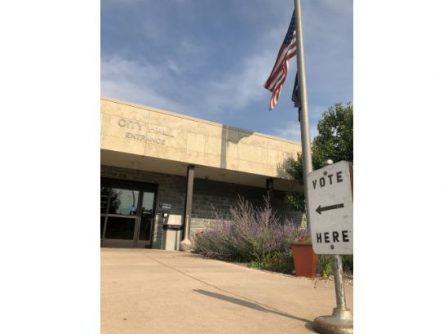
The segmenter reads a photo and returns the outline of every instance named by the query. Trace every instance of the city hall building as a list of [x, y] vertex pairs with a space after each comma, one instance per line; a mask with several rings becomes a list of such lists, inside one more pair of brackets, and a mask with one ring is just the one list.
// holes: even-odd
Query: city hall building
[[215, 214], [229, 219], [229, 208], [233, 206], [240, 196], [256, 204], [263, 205], [263, 197], [269, 193], [273, 209], [281, 216], [299, 224], [301, 217], [299, 212], [292, 211], [285, 202], [286, 191], [303, 191], [302, 185], [290, 180], [284, 171], [284, 165], [289, 157], [294, 157], [302, 150], [299, 143], [276, 137], [240, 129], [171, 112], [106, 98], [101, 98], [101, 246], [116, 247], [165, 248], [168, 225], [173, 229], [182, 231], [180, 239], [189, 237], [191, 241], [197, 232], [205, 229], [216, 223]]

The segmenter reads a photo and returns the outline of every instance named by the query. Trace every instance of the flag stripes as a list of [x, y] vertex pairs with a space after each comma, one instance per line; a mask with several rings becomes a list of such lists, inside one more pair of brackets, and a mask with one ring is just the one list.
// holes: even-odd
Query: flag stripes
[[288, 29], [283, 42], [279, 51], [276, 61], [269, 77], [266, 81], [264, 87], [272, 92], [271, 101], [270, 99], [269, 109], [272, 110], [276, 105], [282, 89], [285, 80], [288, 72], [289, 61], [296, 53], [296, 42], [295, 19], [295, 13], [293, 13]]

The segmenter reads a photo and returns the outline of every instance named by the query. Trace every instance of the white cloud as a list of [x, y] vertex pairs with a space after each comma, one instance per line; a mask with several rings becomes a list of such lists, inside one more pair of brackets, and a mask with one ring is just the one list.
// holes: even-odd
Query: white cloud
[[[275, 60], [275, 52], [265, 51], [258, 55], [245, 58], [240, 71], [231, 70], [215, 80], [195, 82], [191, 85], [181, 87], [179, 92], [183, 99], [191, 99], [186, 105], [178, 100], [178, 92], [172, 97], [166, 93], [170, 92], [169, 85], [173, 86], [175, 75], [180, 75], [184, 72], [193, 70], [193, 65], [188, 65], [192, 68], [185, 67], [186, 63], [170, 58], [166, 59], [162, 66], [154, 66], [148, 63], [142, 64], [119, 57], [112, 57], [108, 59], [102, 60], [102, 95], [128, 100], [178, 112], [186, 111], [197, 116], [199, 111], [215, 114], [222, 112], [233, 112], [246, 106], [250, 103], [268, 97], [263, 85]], [[196, 93], [201, 97], [195, 100]]]
[[[157, 67], [148, 64], [142, 65], [138, 63], [117, 57], [113, 57], [106, 60], [102, 60], [101, 67], [101, 95], [142, 104], [146, 104], [155, 107], [178, 111], [183, 110], [183, 107], [178, 104], [175, 100], [170, 98], [161, 92], [162, 83], [168, 81], [167, 74]], [[171, 62], [170, 66], [173, 66]]]
[[126, 6], [131, 6], [140, 4], [144, 0], [106, 0], [108, 7], [109, 5]]
[[172, 59], [167, 59], [166, 62], [167, 67], [170, 71], [176, 75], [180, 75], [182, 72], [182, 68], [177, 62]]
[[[299, 142], [301, 142], [301, 128], [300, 124], [296, 119], [292, 122], [280, 122], [278, 127], [272, 128], [269, 132], [269, 134], [276, 136]], [[310, 137], [312, 143], [314, 137], [318, 134], [316, 124], [312, 123], [310, 125]]]
[[244, 60], [240, 71], [236, 71], [232, 69], [216, 81], [208, 83], [208, 90], [205, 99], [205, 103], [209, 109], [216, 113], [228, 109], [232, 111], [242, 108], [252, 102], [262, 99], [266, 92], [263, 85], [270, 70], [269, 64], [272, 64], [274, 55], [269, 52], [266, 52], [259, 55], [248, 58]]
[[280, 127], [274, 128], [269, 132], [273, 135], [291, 140], [298, 141], [300, 141], [301, 135], [300, 129], [300, 125], [299, 123], [294, 121], [294, 122], [290, 123], [288, 122], [283, 124], [282, 123]]
[[142, 65], [136, 62], [132, 61], [116, 56], [106, 59], [102, 59], [101, 66], [101, 71], [102, 79], [118, 78], [119, 79], [130, 80], [128, 79], [137, 80], [141, 78], [150, 81], [155, 81], [159, 79], [162, 75], [158, 68], [149, 64]]
[[328, 9], [331, 10], [335, 11], [341, 14], [351, 14], [352, 16], [353, 8], [353, 0], [321, 0], [322, 5]]
[[[213, 113], [226, 112], [227, 109], [232, 112], [245, 107], [249, 104], [257, 101], [269, 99], [270, 93], [264, 88], [264, 84], [271, 71], [275, 61], [278, 50], [283, 40], [285, 28], [273, 28], [262, 35], [255, 48], [238, 61], [241, 65], [240, 71], [238, 68], [231, 68], [221, 77], [214, 81], [207, 83], [207, 92], [205, 98], [206, 109]], [[295, 66], [293, 60], [289, 66]]]

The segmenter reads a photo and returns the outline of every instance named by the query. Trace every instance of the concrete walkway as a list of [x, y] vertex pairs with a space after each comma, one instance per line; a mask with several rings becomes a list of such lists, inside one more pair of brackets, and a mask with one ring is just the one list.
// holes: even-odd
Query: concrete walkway
[[[224, 333], [228, 334], [267, 333], [277, 334], [282, 333], [314, 333], [310, 328], [312, 319], [322, 315], [330, 315], [335, 305], [334, 281], [317, 280], [255, 270], [238, 265], [210, 259], [187, 253], [145, 249], [111, 249], [103, 248], [101, 252], [101, 334], [176, 334]], [[346, 284], [345, 289], [347, 305], [352, 309], [352, 286]]]

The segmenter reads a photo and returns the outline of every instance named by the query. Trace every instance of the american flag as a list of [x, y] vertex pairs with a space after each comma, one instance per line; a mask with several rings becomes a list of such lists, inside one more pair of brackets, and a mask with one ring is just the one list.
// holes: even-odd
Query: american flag
[[271, 111], [276, 105], [282, 88], [288, 72], [289, 61], [296, 53], [296, 42], [295, 19], [295, 12], [294, 12], [291, 19], [287, 32], [281, 47], [278, 54], [276, 61], [269, 77], [265, 83], [264, 87], [272, 92], [269, 108]]

